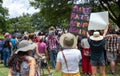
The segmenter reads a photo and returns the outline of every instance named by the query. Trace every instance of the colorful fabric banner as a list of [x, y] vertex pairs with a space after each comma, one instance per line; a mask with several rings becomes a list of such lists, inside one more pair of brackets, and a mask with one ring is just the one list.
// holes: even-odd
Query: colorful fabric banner
[[70, 32], [74, 34], [81, 35], [85, 35], [88, 29], [89, 18], [91, 11], [91, 6], [89, 4], [89, 0], [74, 0], [74, 2], [71, 14], [70, 21], [69, 26], [70, 24], [69, 31]]

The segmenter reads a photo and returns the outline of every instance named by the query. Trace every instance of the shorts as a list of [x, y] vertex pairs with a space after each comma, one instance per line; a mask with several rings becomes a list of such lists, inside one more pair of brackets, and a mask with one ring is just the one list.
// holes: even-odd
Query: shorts
[[92, 66], [105, 66], [105, 60], [95, 60], [97, 61], [93, 60], [90, 60], [91, 67]]
[[80, 76], [80, 75], [79, 71], [78, 73], [64, 73], [62, 72], [61, 76]]
[[117, 58], [117, 52], [112, 53], [114, 52], [108, 52], [107, 50], [106, 54], [107, 56], [107, 60], [108, 62], [115, 61]]

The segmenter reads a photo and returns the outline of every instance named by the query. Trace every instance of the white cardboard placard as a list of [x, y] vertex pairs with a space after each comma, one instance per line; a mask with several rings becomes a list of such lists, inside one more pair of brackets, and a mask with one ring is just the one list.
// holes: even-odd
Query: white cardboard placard
[[90, 16], [89, 23], [88, 30], [104, 30], [108, 22], [108, 11], [104, 11], [106, 12], [101, 12], [91, 13]]

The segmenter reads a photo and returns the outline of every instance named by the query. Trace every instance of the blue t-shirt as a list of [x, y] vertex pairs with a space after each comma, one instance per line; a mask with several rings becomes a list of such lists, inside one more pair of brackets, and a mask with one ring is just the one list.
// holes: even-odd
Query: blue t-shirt
[[16, 45], [17, 41], [14, 37], [12, 40], [11, 38], [11, 42], [14, 49], [16, 49], [17, 45], [17, 43]]
[[105, 40], [104, 39], [99, 41], [94, 41], [89, 38], [88, 37], [88, 41], [90, 45], [90, 51], [91, 49], [90, 55], [91, 53], [90, 60], [98, 61], [96, 60], [100, 61], [98, 60], [104, 60], [106, 58], [104, 56], [105, 50], [104, 46], [105, 48]]

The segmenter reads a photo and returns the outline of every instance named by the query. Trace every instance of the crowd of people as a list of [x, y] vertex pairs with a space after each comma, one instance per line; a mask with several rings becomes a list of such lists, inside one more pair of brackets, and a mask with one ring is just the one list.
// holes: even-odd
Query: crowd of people
[[[88, 31], [88, 33], [83, 36], [78, 36], [71, 33], [65, 32], [63, 31], [59, 33], [55, 31], [57, 30], [52, 26], [49, 28], [49, 32], [47, 34], [37, 33], [39, 34], [31, 33], [25, 33], [22, 35], [21, 33], [20, 35], [16, 34], [10, 35], [9, 33], [5, 33], [4, 38], [1, 38], [0, 41], [0, 63], [3, 63], [4, 67], [9, 67], [8, 76], [32, 76], [36, 76], [36, 73], [37, 61], [39, 58], [44, 59], [45, 63], [46, 61], [46, 65], [48, 72], [48, 76], [52, 76], [52, 74], [51, 69], [55, 70], [57, 73], [60, 69], [62, 73], [61, 75], [64, 76], [80, 76], [80, 70], [79, 72], [80, 64], [82, 64], [82, 73], [86, 75], [97, 76], [97, 67], [99, 67], [101, 76], [106, 76], [105, 69], [106, 63], [109, 62], [110, 68], [110, 73], [114, 75], [116, 70], [115, 70], [117, 55], [120, 54], [120, 31], [116, 31], [110, 28], [110, 27], [109, 23], [103, 31], [97, 30], [99, 31]], [[50, 66], [49, 62], [51, 62], [51, 66]]]

